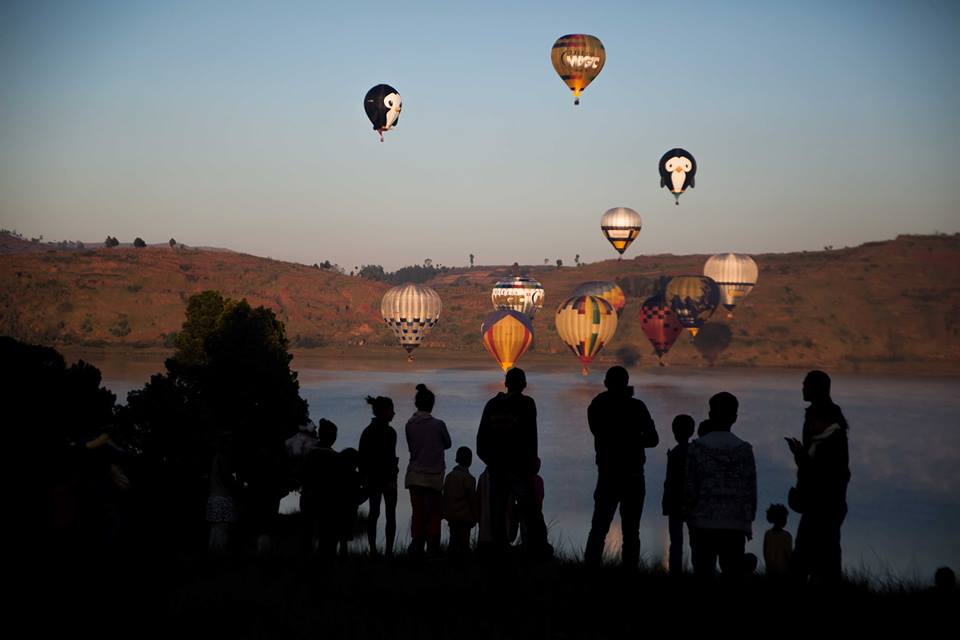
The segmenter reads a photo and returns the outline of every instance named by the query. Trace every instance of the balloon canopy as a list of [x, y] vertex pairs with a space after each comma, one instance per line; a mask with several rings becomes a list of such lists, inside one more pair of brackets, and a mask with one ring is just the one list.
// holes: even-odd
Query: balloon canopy
[[409, 283], [391, 288], [385, 293], [381, 302], [381, 315], [386, 325], [392, 329], [399, 343], [408, 353], [408, 360], [413, 360], [412, 351], [419, 346], [438, 320], [442, 307], [441, 299], [435, 290], [425, 285]]
[[381, 143], [383, 140], [383, 133], [397, 126], [402, 106], [402, 99], [396, 89], [386, 84], [380, 84], [371, 88], [367, 93], [364, 99], [364, 109], [375, 130], [380, 136]]
[[664, 153], [659, 162], [658, 166], [660, 178], [660, 186], [668, 188], [675, 197], [675, 204], [679, 205], [679, 197], [686, 189], [695, 187], [695, 177], [697, 170], [697, 164], [692, 154], [681, 148], [675, 148]]
[[526, 276], [517, 276], [500, 280], [494, 285], [491, 295], [491, 299], [494, 309], [506, 309], [516, 311], [523, 314], [532, 319], [543, 306], [545, 292], [541, 283], [534, 278]]
[[617, 315], [612, 305], [600, 296], [575, 296], [568, 299], [558, 308], [555, 320], [557, 332], [561, 338], [583, 365], [583, 375], [589, 374], [588, 366], [613, 337], [617, 327]]
[[582, 91], [594, 80], [603, 68], [605, 61], [605, 49], [600, 40], [594, 36], [583, 34], [568, 34], [557, 39], [552, 47], [551, 56], [551, 61], [556, 72], [573, 93], [575, 106], [579, 104]]
[[618, 316], [622, 315], [626, 300], [623, 290], [616, 283], [609, 281], [593, 281], [580, 284], [573, 292], [572, 296], [578, 296], [593, 295], [601, 297], [608, 301], [614, 308]]
[[632, 209], [624, 207], [615, 207], [607, 210], [601, 217], [601, 230], [604, 236], [621, 256], [629, 246], [638, 236], [641, 230], [642, 224], [640, 215]]
[[719, 288], [721, 296], [721, 303], [728, 311], [732, 311], [740, 301], [748, 295], [754, 287], [758, 278], [758, 268], [756, 262], [749, 256], [745, 254], [727, 253], [712, 255], [706, 262], [704, 268], [704, 275], [714, 280]]
[[720, 295], [718, 286], [711, 278], [703, 276], [679, 276], [671, 278], [667, 286], [665, 296], [671, 310], [681, 325], [689, 331], [691, 335], [695, 337], [699, 329], [704, 325], [714, 312], [719, 304]]
[[676, 340], [683, 331], [683, 327], [673, 313], [663, 293], [659, 293], [646, 299], [641, 307], [639, 317], [644, 334], [653, 346], [661, 365], [663, 365], [663, 357], [670, 349]]
[[497, 310], [487, 316], [481, 326], [481, 338], [484, 346], [497, 362], [503, 371], [508, 371], [527, 350], [533, 341], [534, 335], [533, 327], [529, 318], [522, 313], [512, 310]]

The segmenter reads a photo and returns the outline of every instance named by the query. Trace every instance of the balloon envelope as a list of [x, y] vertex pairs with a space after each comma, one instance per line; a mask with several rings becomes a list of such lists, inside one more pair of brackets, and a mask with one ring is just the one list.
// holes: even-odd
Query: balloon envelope
[[425, 337], [438, 321], [442, 307], [441, 299], [435, 290], [425, 285], [409, 283], [391, 288], [385, 293], [381, 302], [381, 315], [386, 325], [392, 329], [399, 343], [409, 353], [412, 360], [412, 351], [421, 344]]
[[534, 278], [525, 276], [518, 276], [500, 280], [494, 285], [491, 295], [491, 299], [494, 309], [504, 309], [516, 311], [523, 314], [532, 319], [538, 311], [542, 308], [545, 294], [542, 284]]
[[380, 84], [371, 88], [364, 97], [364, 109], [373, 126], [373, 129], [379, 133], [382, 141], [383, 133], [396, 126], [402, 109], [402, 99], [396, 89], [387, 84]]
[[704, 268], [704, 275], [714, 280], [719, 288], [721, 296], [721, 303], [729, 311], [733, 310], [740, 300], [747, 296], [756, 284], [758, 276], [758, 268], [755, 261], [749, 255], [732, 253], [712, 255], [706, 262]]
[[557, 39], [552, 47], [551, 56], [551, 61], [556, 72], [568, 87], [574, 92], [575, 104], [579, 104], [579, 98], [582, 91], [595, 79], [602, 69], [605, 63], [605, 49], [600, 40], [594, 36], [583, 34], [568, 34]]
[[624, 207], [618, 207], [607, 210], [601, 217], [601, 230], [604, 236], [621, 256], [629, 246], [638, 236], [642, 226], [641, 216], [632, 209]]
[[672, 278], [666, 288], [666, 298], [671, 310], [681, 325], [689, 331], [692, 336], [696, 336], [697, 331], [706, 323], [719, 304], [720, 295], [719, 289], [714, 281], [708, 277], [702, 276], [678, 276]]
[[683, 327], [672, 312], [664, 294], [657, 294], [646, 299], [642, 305], [639, 316], [643, 332], [653, 346], [655, 351], [662, 364], [662, 356], [667, 353], [683, 330]]
[[533, 340], [534, 336], [533, 328], [529, 318], [524, 314], [511, 310], [497, 310], [486, 317], [481, 326], [481, 337], [484, 346], [497, 362], [503, 371], [510, 369], [522, 355], [526, 352]]
[[622, 314], [626, 301], [625, 296], [621, 288], [613, 282], [609, 281], [591, 281], [579, 285], [573, 292], [572, 296], [579, 296], [592, 295], [602, 297], [611, 303], [617, 313], [618, 317]]
[[697, 170], [697, 164], [692, 154], [681, 148], [675, 148], [664, 153], [658, 164], [658, 168], [660, 176], [660, 186], [668, 188], [674, 196], [676, 204], [679, 204], [679, 197], [688, 187], [695, 188], [695, 178]]
[[617, 325], [617, 316], [611, 304], [601, 297], [595, 296], [575, 296], [568, 299], [558, 308], [555, 320], [558, 334], [583, 365], [583, 374], [588, 375], [588, 366], [593, 359], [609, 342], [615, 334]]

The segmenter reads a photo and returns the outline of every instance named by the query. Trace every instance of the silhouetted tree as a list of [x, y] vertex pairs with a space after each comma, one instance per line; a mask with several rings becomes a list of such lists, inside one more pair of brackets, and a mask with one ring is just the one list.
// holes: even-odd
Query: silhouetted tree
[[146, 247], [146, 243], [145, 242], [142, 238], [138, 237], [136, 237], [132, 245], [136, 248], [142, 248]]
[[473, 253], [469, 254], [470, 267], [471, 269], [474, 267], [474, 263], [475, 257]]
[[432, 259], [428, 258], [427, 257], [424, 261], [424, 267], [428, 268], [428, 269], [432, 267]]
[[174, 248], [177, 244], [176, 240], [174, 238], [170, 238], [169, 242], [168, 243], [171, 248]]
[[563, 262], [562, 259], [557, 259], [556, 262], [557, 269], [559, 269], [563, 266]]
[[105, 240], [104, 245], [106, 248], [110, 248], [115, 247], [119, 245], [119, 241], [114, 237], [108, 235]]
[[386, 279], [386, 275], [382, 266], [380, 265], [364, 265], [358, 270], [358, 275], [363, 278], [371, 280], [382, 281]]
[[578, 267], [580, 264], [580, 254], [576, 254], [575, 257], [575, 263]]

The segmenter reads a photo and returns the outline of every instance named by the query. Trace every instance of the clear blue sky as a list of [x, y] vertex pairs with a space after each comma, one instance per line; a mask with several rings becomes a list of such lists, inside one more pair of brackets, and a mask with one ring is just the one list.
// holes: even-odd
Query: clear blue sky
[[[391, 268], [429, 258], [448, 265], [465, 264], [471, 252], [484, 264], [616, 257], [599, 232], [599, 216], [610, 206], [630, 206], [641, 213], [645, 228], [626, 256], [663, 252], [778, 251], [839, 246], [911, 233], [960, 232], [960, 190], [955, 187], [960, 144], [960, 3], [954, 2], [442, 2], [59, 2], [40, 1], [0, 4], [0, 226], [51, 239], [101, 240], [106, 236], [220, 246], [307, 263], [328, 259], [347, 267], [372, 262]], [[607, 65], [577, 107], [548, 61], [554, 38], [576, 32], [596, 34], [606, 45]], [[697, 187], [683, 196], [679, 208], [659, 185], [656, 164], [663, 151], [676, 145], [689, 149], [699, 161]], [[361, 109], [366, 89], [382, 81], [397, 87], [405, 102], [399, 125], [381, 145]]]

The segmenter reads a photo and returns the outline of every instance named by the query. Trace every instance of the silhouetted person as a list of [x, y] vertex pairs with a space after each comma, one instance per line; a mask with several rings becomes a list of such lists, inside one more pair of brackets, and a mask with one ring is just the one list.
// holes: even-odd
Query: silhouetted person
[[486, 403], [477, 435], [477, 455], [487, 465], [490, 481], [490, 522], [492, 543], [495, 550], [502, 551], [507, 547], [507, 511], [511, 494], [519, 503], [521, 521], [530, 535], [523, 545], [528, 552], [546, 555], [552, 552], [547, 542], [547, 534], [542, 512], [536, 496], [537, 440], [537, 412], [534, 400], [522, 393], [526, 386], [526, 378], [523, 369], [514, 368], [507, 372], [505, 379], [506, 393], [500, 393]]
[[[519, 503], [515, 496], [511, 495], [509, 499], [508, 518], [508, 533], [507, 538], [510, 543], [514, 542], [519, 534], [522, 540], [526, 540], [527, 534], [522, 525], [522, 520], [520, 516], [520, 508]], [[541, 510], [545, 499], [545, 485], [542, 477], [539, 473], [542, 463], [541, 459], [537, 457], [535, 469], [536, 474], [534, 479], [535, 487], [535, 495]]]
[[737, 418], [738, 404], [736, 397], [727, 392], [720, 392], [709, 399], [709, 417], [703, 430], [705, 434], [688, 445], [684, 500], [684, 511], [690, 532], [694, 573], [701, 577], [713, 577], [718, 559], [724, 575], [742, 575], [745, 541], [752, 537], [752, 525], [756, 510], [756, 469], [752, 446], [731, 433], [731, 429]]
[[443, 489], [444, 517], [448, 521], [449, 533], [449, 544], [448, 549], [451, 555], [464, 554], [470, 550], [470, 533], [478, 520], [478, 501], [476, 481], [469, 471], [472, 461], [472, 451], [467, 447], [459, 447], [456, 453], [456, 466], [446, 477]]
[[660, 442], [654, 423], [644, 403], [634, 397], [627, 370], [619, 365], [607, 370], [604, 383], [607, 390], [597, 395], [588, 407], [588, 424], [594, 438], [598, 476], [594, 497], [594, 510], [585, 552], [585, 561], [590, 564], [601, 563], [605, 539], [618, 506], [620, 510], [622, 538], [622, 565], [628, 568], [636, 568], [639, 561], [640, 546], [639, 529], [645, 495], [644, 465], [646, 448], [654, 447]]
[[440, 548], [443, 502], [442, 494], [445, 468], [445, 450], [450, 448], [452, 443], [445, 423], [431, 415], [435, 402], [435, 395], [424, 384], [418, 384], [415, 399], [416, 411], [407, 422], [405, 432], [410, 458], [404, 484], [409, 491], [412, 509], [411, 522], [411, 541], [408, 552], [417, 556], [423, 553], [425, 542], [429, 552], [434, 555], [439, 553]]
[[344, 488], [341, 484], [342, 475], [339, 455], [333, 448], [337, 435], [337, 426], [329, 420], [321, 419], [317, 425], [317, 439], [315, 445], [309, 449], [303, 466], [303, 480], [301, 496], [301, 511], [308, 527], [310, 546], [314, 545], [318, 554], [328, 559], [335, 555], [341, 532], [341, 518], [340, 507], [343, 501]]
[[672, 575], [680, 575], [683, 571], [684, 532], [683, 506], [687, 449], [695, 428], [695, 421], [690, 415], [680, 414], [673, 419], [672, 429], [677, 445], [667, 452], [667, 466], [664, 484], [662, 505], [663, 515], [668, 516], [668, 528], [670, 541], [669, 554], [669, 570]]
[[357, 524], [358, 506], [368, 498], [358, 469], [359, 461], [359, 454], [357, 450], [349, 447], [342, 450], [338, 455], [338, 504], [338, 529], [339, 549], [341, 557], [347, 555], [349, 542], [354, 538], [354, 534]]
[[786, 439], [797, 465], [797, 486], [791, 490], [790, 507], [802, 514], [797, 530], [794, 565], [799, 576], [803, 579], [809, 577], [816, 582], [833, 582], [841, 579], [841, 526], [847, 513], [846, 492], [850, 477], [848, 445], [848, 424], [839, 406], [833, 403], [830, 395], [831, 379], [825, 372], [815, 370], [808, 373], [803, 382], [803, 399], [810, 403], [805, 413], [802, 442], [790, 437]]
[[288, 463], [288, 473], [292, 485], [298, 490], [302, 483], [302, 467], [308, 452], [317, 443], [316, 426], [312, 421], [308, 420], [298, 428], [298, 432], [284, 442]]
[[766, 520], [774, 526], [765, 533], [763, 547], [764, 559], [767, 575], [773, 577], [781, 577], [787, 574], [790, 568], [793, 549], [793, 537], [785, 528], [788, 516], [787, 508], [781, 504], [771, 504], [766, 513]]
[[399, 460], [396, 454], [396, 432], [390, 424], [395, 415], [393, 402], [390, 398], [379, 396], [375, 398], [367, 396], [366, 401], [371, 405], [374, 415], [372, 421], [362, 432], [359, 445], [360, 470], [369, 498], [368, 526], [367, 533], [371, 556], [377, 553], [376, 541], [377, 525], [382, 499], [385, 510], [385, 553], [388, 557], [393, 555], [396, 527], [397, 481]]
[[938, 592], [946, 594], [953, 593], [956, 589], [956, 574], [950, 567], [940, 567], [935, 571], [934, 580], [935, 587]]
[[208, 549], [213, 554], [224, 554], [230, 549], [232, 533], [238, 521], [238, 507], [237, 500], [241, 487], [234, 464], [234, 449], [232, 435], [224, 434], [218, 438], [209, 476], [209, 491], [206, 507], [206, 520], [209, 525]]
[[244, 528], [253, 533], [257, 553], [262, 555], [273, 551], [273, 535], [278, 522], [280, 501], [288, 494], [291, 485], [285, 449], [279, 442], [263, 442], [256, 448], [255, 456], [241, 471], [241, 479], [247, 484], [243, 516]]

